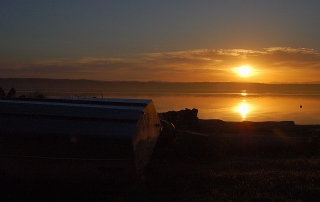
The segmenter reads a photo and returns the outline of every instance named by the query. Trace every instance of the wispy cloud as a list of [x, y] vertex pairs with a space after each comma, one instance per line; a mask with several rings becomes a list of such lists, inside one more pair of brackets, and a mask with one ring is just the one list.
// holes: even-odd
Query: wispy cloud
[[107, 80], [137, 80], [146, 81], [151, 80], [174, 81], [244, 81], [244, 78], [237, 77], [232, 70], [235, 67], [243, 65], [250, 65], [254, 70], [255, 74], [251, 77], [246, 78], [245, 81], [254, 82], [308, 82], [317, 81], [320, 74], [320, 54], [317, 50], [302, 48], [280, 47], [271, 47], [260, 50], [230, 49], [207, 50], [209, 49], [172, 52], [162, 52], [138, 54], [133, 58], [86, 57], [80, 58], [59, 58], [47, 60], [37, 60], [27, 63], [13, 63], [0, 64], [0, 69], [1, 77], [31, 77], [84, 79]]

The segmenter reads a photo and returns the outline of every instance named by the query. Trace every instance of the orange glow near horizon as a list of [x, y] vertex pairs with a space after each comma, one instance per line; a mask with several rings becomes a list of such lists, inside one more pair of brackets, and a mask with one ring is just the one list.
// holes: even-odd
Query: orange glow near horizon
[[218, 50], [214, 49], [210, 50], [205, 49], [185, 51], [167, 52], [161, 52], [137, 54], [126, 57], [94, 57], [89, 56], [65, 58], [43, 58], [26, 60], [14, 59], [9, 59], [5, 61], [0, 61], [1, 76], [4, 78], [41, 78], [64, 79], [77, 79], [108, 81], [153, 81], [176, 82], [241, 82], [264, 83], [320, 83], [319, 76], [320, 52], [312, 49], [280, 47], [273, 47], [260, 50], [249, 50], [227, 49]]

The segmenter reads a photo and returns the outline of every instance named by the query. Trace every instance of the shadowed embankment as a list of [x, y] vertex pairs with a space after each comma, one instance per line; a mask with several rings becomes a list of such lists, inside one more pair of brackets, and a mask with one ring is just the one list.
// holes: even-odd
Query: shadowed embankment
[[[248, 121], [238, 122], [227, 122], [215, 119], [209, 120], [202, 120], [197, 117], [198, 109], [186, 109], [175, 112], [176, 111], [171, 111], [159, 114], [160, 118], [167, 120], [175, 125], [177, 133], [179, 133], [181, 137], [185, 139], [189, 148], [193, 148], [193, 153], [203, 153], [211, 155], [214, 154], [239, 153], [246, 153], [257, 154], [250, 152], [255, 151], [262, 154], [267, 151], [276, 155], [287, 149], [292, 149], [292, 152], [316, 152], [319, 143], [320, 125], [297, 125], [292, 121], [284, 121], [276, 122], [272, 121], [264, 122], [252, 122]], [[211, 151], [213, 148], [214, 152]]]

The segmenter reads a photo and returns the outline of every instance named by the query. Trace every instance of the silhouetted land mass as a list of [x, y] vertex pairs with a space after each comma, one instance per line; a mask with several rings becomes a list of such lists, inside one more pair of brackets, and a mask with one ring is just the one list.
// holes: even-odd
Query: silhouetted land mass
[[147, 82], [133, 81], [105, 81], [83, 80], [55, 79], [22, 78], [0, 78], [0, 87], [7, 91], [13, 87], [19, 91], [36, 91], [34, 90], [45, 92], [169, 92], [192, 93], [236, 93], [241, 92], [244, 90], [251, 93], [285, 93], [289, 94], [300, 93], [320, 93], [320, 84], [275, 84], [253, 83], [222, 82], [167, 82], [151, 81]]

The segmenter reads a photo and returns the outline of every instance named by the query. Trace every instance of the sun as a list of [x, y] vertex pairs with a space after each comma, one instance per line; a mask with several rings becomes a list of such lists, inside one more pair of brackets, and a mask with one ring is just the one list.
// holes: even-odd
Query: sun
[[239, 76], [243, 77], [247, 77], [250, 76], [251, 71], [251, 67], [249, 66], [242, 66], [237, 68], [236, 67], [236, 72], [237, 72]]

